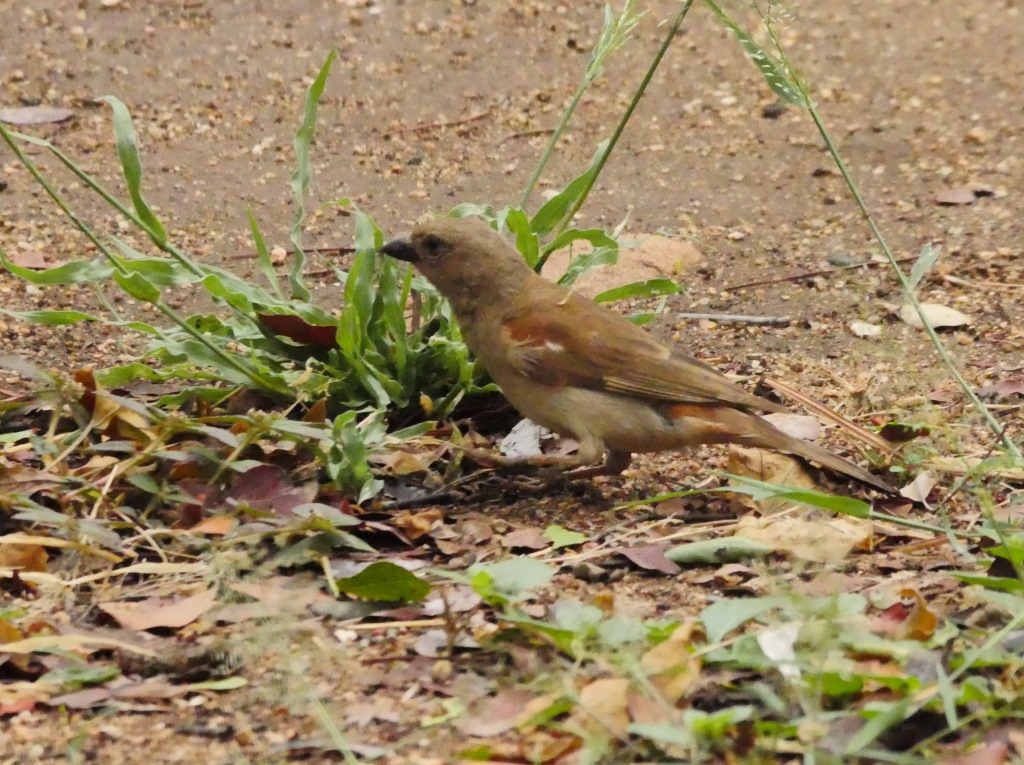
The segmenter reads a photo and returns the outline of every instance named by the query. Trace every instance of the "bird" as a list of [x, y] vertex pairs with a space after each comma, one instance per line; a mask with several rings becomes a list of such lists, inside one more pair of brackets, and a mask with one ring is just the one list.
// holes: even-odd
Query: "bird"
[[526, 458], [531, 465], [566, 469], [575, 479], [620, 474], [629, 466], [635, 453], [684, 451], [702, 444], [732, 444], [770, 449], [800, 457], [890, 494], [895, 490], [875, 475], [817, 444], [787, 435], [756, 412], [788, 412], [784, 406], [746, 391], [711, 366], [666, 343], [618, 313], [535, 273], [516, 249], [481, 218], [424, 217], [415, 226], [409, 236], [393, 239], [380, 247], [383, 254], [411, 264], [448, 300], [466, 343], [514, 408], [524, 417], [579, 444], [576, 453], [537, 455]]

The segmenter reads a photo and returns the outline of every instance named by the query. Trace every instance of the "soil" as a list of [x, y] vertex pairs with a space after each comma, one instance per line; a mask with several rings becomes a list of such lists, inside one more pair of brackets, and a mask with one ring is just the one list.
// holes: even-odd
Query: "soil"
[[[352, 214], [329, 202], [346, 198], [373, 216], [387, 235], [400, 233], [421, 215], [465, 203], [514, 204], [565, 104], [577, 86], [602, 22], [602, 3], [307, 0], [0, 2], [0, 106], [49, 105], [74, 109], [67, 122], [16, 129], [45, 137], [124, 198], [108, 107], [94, 99], [114, 94], [131, 109], [143, 154], [145, 195], [178, 245], [211, 262], [255, 275], [246, 210], [252, 208], [270, 245], [285, 245], [294, 212], [289, 189], [293, 139], [307, 87], [332, 46], [340, 53], [321, 103], [305, 241], [312, 248], [351, 244]], [[829, 271], [878, 256], [877, 246], [805, 111], [784, 108], [723, 27], [698, 2], [683, 26], [579, 219], [583, 226], [614, 226], [627, 217], [629, 231], [665, 233], [690, 239], [705, 257], [652, 329], [727, 371], [779, 378], [853, 418], [897, 411], [904, 418], [945, 424], [934, 446], [985, 454], [992, 437], [970, 413], [924, 334], [893, 316], [901, 288], [887, 265]], [[1023, 368], [1024, 102], [1024, 15], [1012, 0], [854, 1], [798, 4], [781, 42], [810, 83], [827, 126], [896, 257], [913, 259], [928, 242], [942, 247], [942, 257], [920, 287], [921, 300], [959, 308], [973, 321], [942, 336], [972, 387], [1018, 378]], [[444, 682], [444, 665], [412, 661], [389, 683], [368, 680], [382, 657], [401, 655], [416, 634], [360, 632], [357, 641], [333, 649], [330, 624], [289, 640], [287, 649], [245, 661], [248, 689], [176, 700], [151, 714], [27, 711], [8, 720], [3, 763], [57, 762], [77, 745], [90, 762], [154, 762], [284, 762], [299, 754], [273, 748], [299, 738], [323, 736], [323, 727], [288, 685], [305, 676], [333, 714], [369, 697], [393, 699], [397, 718], [352, 731], [352, 739], [391, 748], [387, 762], [451, 762], [466, 744], [442, 726], [421, 728], [423, 684]], [[583, 169], [630, 99], [679, 4], [655, 1], [634, 36], [585, 97], [531, 205]], [[595, 534], [630, 519], [596, 510], [706, 477], [723, 457], [710, 449], [696, 459], [652, 458], [639, 461], [624, 481], [604, 481], [586, 498], [568, 494], [458, 510], [500, 514], [505, 524], [563, 525]], [[94, 254], [6, 147], [0, 153], [0, 245], [8, 254], [41, 253], [60, 262]], [[83, 325], [48, 330], [8, 318], [0, 322], [6, 352], [61, 371], [127, 360], [139, 345], [116, 332]], [[694, 613], [715, 594], [630, 570], [616, 594], [670, 617]], [[82, 217], [144, 251], [148, 247], [42, 149], [28, 151]], [[3, 308], [99, 310], [91, 289], [33, 287], [0, 272]], [[733, 324], [672, 318], [679, 311], [793, 317], [784, 325]], [[971, 204], [939, 205], [936, 195], [975, 184], [985, 192]], [[313, 295], [325, 307], [338, 299], [338, 284], [321, 275]], [[456, 677], [481, 684], [495, 669], [467, 662]], [[1020, 414], [1010, 402], [1005, 421], [1020, 440]], [[876, 337], [855, 337], [853, 321], [880, 327]], [[566, 574], [564, 588], [585, 597], [589, 586]], [[308, 270], [323, 273], [330, 256], [314, 255]], [[175, 298], [184, 311], [199, 305], [184, 291]], [[23, 380], [11, 373], [2, 385], [18, 389]], [[128, 313], [144, 309], [111, 295]]]

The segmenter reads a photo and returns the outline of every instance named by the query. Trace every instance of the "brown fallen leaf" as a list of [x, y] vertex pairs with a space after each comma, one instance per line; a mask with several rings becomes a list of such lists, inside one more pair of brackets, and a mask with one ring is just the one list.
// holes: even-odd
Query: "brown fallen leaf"
[[848, 517], [833, 517], [813, 515], [803, 518], [776, 515], [758, 518], [751, 515], [744, 515], [738, 522], [735, 535], [759, 542], [803, 560], [820, 563], [842, 561], [854, 548], [862, 549], [870, 545], [872, 538], [872, 525], [870, 521]]
[[669, 705], [673, 705], [686, 694], [700, 676], [701, 661], [693, 652], [694, 622], [685, 622], [676, 628], [668, 639], [654, 646], [646, 652], [640, 661], [640, 667], [659, 691]]
[[43, 572], [47, 571], [48, 554], [43, 546], [32, 544], [0, 544], [0, 569], [11, 569], [32, 572]]
[[139, 631], [161, 628], [178, 628], [188, 625], [197, 619], [214, 605], [216, 598], [216, 590], [211, 588], [191, 596], [176, 600], [161, 598], [154, 598], [138, 601], [100, 603], [99, 608], [117, 621], [124, 628]]
[[517, 726], [522, 720], [522, 714], [530, 702], [534, 701], [536, 694], [523, 689], [506, 689], [476, 705], [472, 712], [459, 718], [455, 724], [456, 729], [465, 735], [481, 738], [487, 738], [499, 735]]
[[551, 546], [551, 542], [548, 538], [544, 536], [542, 528], [537, 527], [526, 527], [515, 530], [500, 537], [500, 542], [502, 546], [510, 549], [521, 548], [536, 550], [540, 550]]
[[656, 571], [670, 575], [674, 575], [680, 573], [682, 569], [679, 565], [665, 557], [666, 545], [645, 545], [630, 548], [620, 548], [617, 552], [639, 567], [648, 570]]
[[[801, 462], [785, 454], [757, 448], [752, 448], [730, 445], [728, 455], [727, 471], [735, 475], [754, 478], [767, 483], [788, 486], [799, 489], [820, 489]], [[749, 509], [757, 510], [767, 515], [778, 513], [793, 506], [793, 502], [780, 498], [773, 498], [757, 501], [745, 494], [735, 494], [733, 499], [740, 505]]]
[[15, 107], [0, 108], [0, 122], [22, 126], [64, 122], [74, 116], [74, 110], [68, 108], [40, 105], [35, 106]]
[[599, 735], [611, 735], [624, 740], [627, 735], [627, 727], [630, 722], [628, 711], [628, 696], [630, 681], [625, 678], [602, 678], [589, 683], [580, 691], [578, 705], [574, 710], [570, 718], [570, 723]]

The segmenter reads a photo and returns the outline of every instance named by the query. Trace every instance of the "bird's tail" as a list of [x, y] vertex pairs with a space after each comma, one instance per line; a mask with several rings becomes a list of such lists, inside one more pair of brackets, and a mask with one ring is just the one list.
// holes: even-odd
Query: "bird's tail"
[[757, 420], [757, 430], [761, 443], [755, 443], [751, 445], [767, 447], [812, 461], [826, 468], [851, 477], [889, 494], [893, 494], [897, 491], [890, 485], [866, 470], [833, 453], [818, 444], [793, 437], [781, 431], [766, 420], [752, 415], [747, 416]]

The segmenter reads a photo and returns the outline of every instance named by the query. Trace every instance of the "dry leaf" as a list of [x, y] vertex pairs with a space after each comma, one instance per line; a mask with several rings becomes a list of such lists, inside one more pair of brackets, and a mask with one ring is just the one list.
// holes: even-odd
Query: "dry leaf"
[[665, 555], [666, 545], [645, 545], [628, 548], [620, 548], [617, 552], [625, 557], [638, 566], [646, 570], [652, 570], [671, 575], [679, 574], [682, 568], [674, 562], [668, 559]]
[[825, 516], [806, 518], [771, 516], [759, 518], [747, 514], [741, 518], [737, 525], [736, 535], [767, 545], [778, 551], [783, 551], [803, 560], [822, 563], [839, 561], [846, 557], [851, 550], [869, 545], [872, 538], [872, 524], [866, 520], [847, 517], [829, 518]]
[[494, 696], [486, 699], [476, 706], [472, 713], [459, 718], [455, 725], [456, 729], [463, 734], [480, 738], [486, 738], [499, 735], [517, 726], [522, 720], [522, 714], [527, 707], [536, 697], [534, 693], [525, 690], [512, 688], [503, 690]]
[[510, 549], [523, 548], [534, 550], [539, 550], [547, 548], [551, 545], [551, 541], [543, 535], [543, 530], [538, 527], [528, 527], [515, 530], [500, 537], [500, 542], [502, 546]]
[[48, 556], [44, 547], [36, 544], [1, 544], [0, 549], [0, 569], [14, 569], [31, 572], [46, 572]]
[[[972, 319], [956, 309], [933, 303], [922, 303], [921, 308], [930, 327], [934, 328], [955, 327], [972, 324]], [[900, 307], [898, 312], [899, 318], [909, 325], [918, 328], [924, 328], [920, 317], [912, 305], [907, 304]]]
[[821, 436], [821, 423], [816, 417], [809, 415], [802, 415], [785, 412], [777, 412], [764, 415], [764, 419], [783, 432], [798, 439], [810, 441], [815, 441]]
[[881, 326], [864, 322], [856, 321], [849, 325], [851, 332], [857, 337], [862, 338], [875, 337], [881, 335]]
[[628, 713], [628, 695], [630, 684], [629, 680], [624, 678], [605, 678], [591, 682], [580, 691], [578, 705], [572, 714], [570, 723], [574, 723], [580, 727], [599, 734], [610, 734], [625, 740], [630, 719]]
[[413, 541], [429, 533], [435, 524], [443, 522], [443, 512], [435, 509], [412, 514], [406, 511], [392, 519], [391, 524], [403, 532], [409, 539]]
[[[799, 489], [818, 489], [817, 485], [811, 477], [802, 463], [790, 456], [777, 452], [756, 448], [730, 445], [728, 455], [727, 471], [735, 475], [754, 478], [763, 482], [793, 487]], [[745, 508], [758, 510], [767, 515], [778, 513], [794, 505], [791, 501], [780, 498], [772, 498], [755, 502], [749, 495], [737, 494], [733, 498]]]
[[931, 491], [937, 483], [936, 473], [931, 470], [926, 470], [921, 473], [910, 483], [905, 486], [900, 490], [900, 494], [911, 501], [921, 503], [927, 507], [927, 498]]
[[142, 631], [157, 628], [180, 628], [193, 622], [212, 607], [216, 598], [216, 590], [212, 588], [176, 601], [162, 598], [152, 598], [141, 601], [100, 603], [99, 608], [119, 622], [121, 626], [131, 630]]
[[22, 126], [62, 122], [72, 117], [75, 113], [72, 109], [40, 105], [38, 106], [0, 108], [0, 122]]
[[906, 617], [896, 628], [893, 632], [893, 638], [899, 640], [909, 639], [923, 641], [931, 638], [938, 624], [938, 617], [929, 610], [925, 601], [917, 590], [908, 588], [899, 593], [904, 597], [911, 597], [915, 600]]
[[652, 683], [660, 692], [669, 705], [673, 705], [686, 694], [699, 677], [701, 663], [692, 650], [694, 626], [692, 622], [685, 622], [676, 628], [668, 639], [652, 647], [640, 660], [640, 667]]

